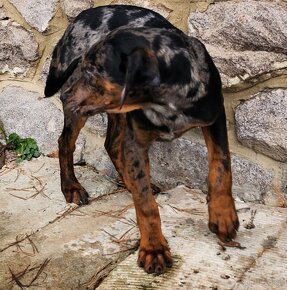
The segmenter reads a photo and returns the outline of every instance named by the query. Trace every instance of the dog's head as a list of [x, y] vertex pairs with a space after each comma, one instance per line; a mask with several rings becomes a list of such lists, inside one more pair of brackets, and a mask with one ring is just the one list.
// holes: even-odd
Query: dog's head
[[137, 38], [132, 39], [132, 33], [127, 42], [126, 38], [112, 37], [97, 44], [88, 51], [83, 60], [81, 66], [80, 79], [73, 85], [69, 91], [69, 100], [73, 105], [73, 111], [85, 115], [92, 115], [101, 112], [121, 113], [143, 108], [144, 104], [149, 102], [149, 95], [147, 92], [156, 86], [160, 86], [160, 78], [157, 58], [154, 53], [145, 42], [139, 42]]

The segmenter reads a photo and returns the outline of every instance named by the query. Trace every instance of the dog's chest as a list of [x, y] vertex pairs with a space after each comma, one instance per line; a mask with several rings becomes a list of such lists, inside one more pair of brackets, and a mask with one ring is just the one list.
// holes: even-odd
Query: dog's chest
[[182, 110], [177, 108], [173, 103], [169, 103], [165, 105], [160, 105], [154, 104], [147, 108], [143, 110], [145, 115], [150, 122], [159, 128], [164, 128], [164, 130], [159, 130], [159, 135], [160, 139], [168, 141], [178, 137], [197, 123], [195, 119], [190, 116], [186, 115]]

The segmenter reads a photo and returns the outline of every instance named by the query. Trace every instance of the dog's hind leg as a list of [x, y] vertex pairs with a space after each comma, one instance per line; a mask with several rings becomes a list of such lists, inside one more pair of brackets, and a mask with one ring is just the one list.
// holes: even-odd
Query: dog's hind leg
[[230, 156], [228, 145], [226, 122], [226, 117], [224, 109], [222, 107], [222, 112], [212, 125], [202, 128], [208, 150], [209, 175], [208, 176], [208, 197], [209, 223], [209, 228], [212, 232], [216, 233], [221, 241], [227, 242], [235, 238], [239, 225], [239, 223], [235, 207], [231, 189], [232, 185], [232, 178]]
[[75, 150], [75, 144], [80, 131], [88, 118], [72, 114], [64, 105], [64, 127], [61, 135], [58, 141], [59, 147], [60, 177], [61, 175], [61, 188], [67, 202], [74, 203], [79, 205], [88, 203], [88, 195], [85, 189], [81, 186], [76, 177], [74, 172], [73, 159], [73, 154]]
[[139, 266], [144, 267], [145, 271], [149, 273], [155, 273], [159, 274], [164, 272], [166, 266], [171, 266], [172, 262], [170, 251], [167, 242], [162, 233], [161, 224], [158, 206], [153, 195], [150, 180], [150, 174], [148, 154], [148, 148], [152, 141], [155, 137], [152, 132], [143, 130], [139, 128], [134, 120], [125, 115], [119, 114], [109, 115], [107, 136], [105, 147], [115, 166], [122, 178], [127, 188], [132, 194], [135, 206], [137, 221], [141, 236], [138, 262]]

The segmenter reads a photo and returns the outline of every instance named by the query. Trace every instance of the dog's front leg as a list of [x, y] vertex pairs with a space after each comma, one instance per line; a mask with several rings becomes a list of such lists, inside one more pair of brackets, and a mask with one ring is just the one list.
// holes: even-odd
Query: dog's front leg
[[232, 178], [230, 156], [228, 145], [226, 122], [226, 118], [224, 108], [222, 112], [214, 123], [210, 126], [202, 128], [208, 150], [209, 175], [208, 176], [208, 196], [209, 222], [209, 228], [212, 232], [216, 233], [221, 241], [227, 242], [235, 238], [239, 225], [238, 218], [235, 207], [231, 189], [232, 185]]
[[109, 115], [109, 120], [107, 136], [105, 146], [115, 166], [122, 178], [127, 188], [132, 194], [135, 206], [137, 221], [141, 236], [138, 260], [139, 266], [144, 267], [145, 271], [149, 273], [155, 273], [159, 274], [163, 272], [167, 266], [171, 266], [172, 262], [170, 251], [166, 240], [162, 233], [161, 224], [158, 206], [153, 195], [150, 180], [150, 174], [148, 154], [148, 148], [152, 139], [149, 132], [143, 131], [136, 126], [132, 120], [129, 125], [124, 115]]
[[64, 105], [64, 127], [61, 135], [58, 141], [59, 147], [60, 177], [61, 175], [61, 188], [67, 202], [74, 203], [79, 205], [88, 203], [88, 194], [85, 189], [81, 186], [76, 177], [74, 172], [73, 161], [73, 155], [75, 148], [75, 144], [80, 131], [86, 122], [87, 118], [71, 113], [68, 106]]

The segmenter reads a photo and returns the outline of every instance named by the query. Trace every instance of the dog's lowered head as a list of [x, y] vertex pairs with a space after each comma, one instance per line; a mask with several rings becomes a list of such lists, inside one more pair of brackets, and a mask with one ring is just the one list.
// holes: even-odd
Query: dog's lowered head
[[79, 65], [78, 80], [74, 82], [63, 93], [66, 105], [69, 106], [72, 112], [86, 116], [94, 115], [101, 112], [118, 113], [126, 112], [141, 108], [150, 101], [148, 97], [152, 94], [137, 94], [137, 91], [148, 91], [160, 85], [160, 77], [158, 63], [156, 56], [152, 49], [145, 43], [136, 39], [123, 39], [122, 34], [119, 38], [116, 34], [98, 43], [90, 48]]

